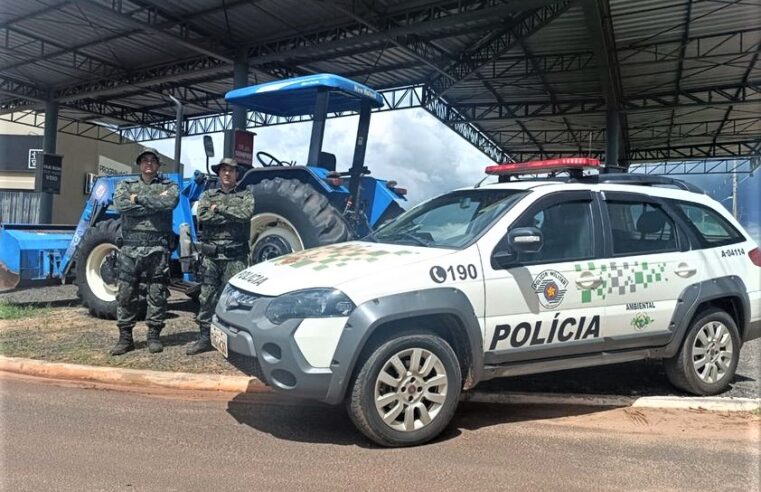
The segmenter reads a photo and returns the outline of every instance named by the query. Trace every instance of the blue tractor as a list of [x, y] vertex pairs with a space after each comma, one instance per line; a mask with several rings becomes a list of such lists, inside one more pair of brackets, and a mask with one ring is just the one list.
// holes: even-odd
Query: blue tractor
[[[405, 191], [393, 182], [371, 178], [364, 162], [371, 110], [383, 106], [383, 100], [379, 93], [363, 85], [335, 75], [321, 74], [267, 83], [234, 90], [225, 95], [228, 102], [251, 110], [283, 117], [312, 115], [313, 121], [307, 165], [295, 165], [263, 152], [256, 154], [261, 167], [251, 167], [240, 180], [239, 187], [252, 186], [255, 197], [255, 214], [251, 222], [250, 262], [260, 262], [295, 251], [348, 240], [366, 235], [379, 225], [401, 214]], [[119, 216], [111, 205], [116, 184], [129, 176], [110, 176], [97, 179], [77, 225], [69, 228], [22, 225], [5, 225], [0, 227], [0, 288], [11, 288], [34, 281], [74, 278], [83, 304], [97, 317], [114, 318], [116, 313], [116, 261], [121, 233]], [[335, 156], [321, 149], [327, 114], [354, 110], [360, 115], [352, 164], [344, 171], [338, 170]], [[182, 179], [176, 174], [167, 176], [178, 180], [181, 190], [180, 201], [174, 212], [174, 234], [197, 238], [193, 207], [203, 190], [217, 186], [216, 176], [196, 172], [193, 178]], [[172, 254], [172, 287], [194, 297], [199, 286], [177, 247]]]

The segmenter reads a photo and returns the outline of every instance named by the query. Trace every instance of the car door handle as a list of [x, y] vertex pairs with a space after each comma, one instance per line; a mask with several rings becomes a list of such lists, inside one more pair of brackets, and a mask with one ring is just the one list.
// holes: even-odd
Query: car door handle
[[575, 281], [576, 285], [580, 288], [589, 290], [594, 289], [600, 286], [603, 281], [601, 277], [597, 276], [582, 276]]
[[677, 275], [683, 278], [687, 278], [693, 276], [696, 272], [696, 268], [691, 268], [688, 264], [684, 263], [680, 263], [674, 271]]

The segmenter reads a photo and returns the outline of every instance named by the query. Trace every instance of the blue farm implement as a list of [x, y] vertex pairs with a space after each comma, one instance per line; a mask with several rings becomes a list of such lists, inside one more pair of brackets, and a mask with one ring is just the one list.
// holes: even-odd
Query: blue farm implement
[[[255, 197], [255, 214], [251, 222], [250, 262], [259, 262], [296, 251], [364, 236], [382, 223], [403, 213], [404, 189], [397, 188], [395, 182], [372, 178], [364, 162], [371, 110], [383, 106], [383, 99], [376, 91], [345, 78], [324, 74], [267, 83], [230, 91], [225, 98], [232, 104], [280, 117], [314, 116], [307, 165], [294, 165], [264, 152], [256, 154], [261, 167], [249, 168], [239, 180], [239, 187], [252, 187]], [[110, 176], [97, 179], [76, 226], [5, 225], [0, 228], [0, 290], [38, 281], [65, 281], [75, 278], [82, 303], [97, 317], [114, 318], [116, 311], [116, 269], [121, 233], [120, 218], [112, 206], [113, 193], [119, 181], [133, 176]], [[327, 115], [347, 111], [359, 112], [359, 120], [352, 163], [345, 171], [338, 171], [335, 156], [322, 150]], [[196, 172], [193, 178], [180, 180], [181, 196], [173, 217], [173, 231], [179, 238], [181, 231], [196, 240], [198, 233], [192, 209], [203, 190], [217, 186], [216, 176]], [[172, 251], [172, 287], [193, 297], [199, 290], [187, 262], [180, 262], [179, 249]], [[178, 175], [166, 174], [171, 179], [178, 179]]]
[[64, 277], [62, 265], [62, 258], [71, 241], [75, 226], [12, 224], [0, 225], [0, 247], [2, 262], [0, 266], [0, 289], [11, 289], [38, 281], [50, 281]]

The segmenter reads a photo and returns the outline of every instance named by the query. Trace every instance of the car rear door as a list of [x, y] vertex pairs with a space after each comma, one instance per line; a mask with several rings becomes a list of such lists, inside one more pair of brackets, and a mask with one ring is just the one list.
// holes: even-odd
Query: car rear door
[[581, 264], [582, 271], [593, 271], [600, 275], [602, 282], [599, 288], [590, 292], [583, 300], [592, 306], [601, 301], [605, 303], [606, 348], [611, 350], [667, 344], [672, 334], [672, 318], [679, 296], [686, 287], [705, 278], [705, 266], [699, 254], [691, 249], [684, 224], [663, 199], [643, 194], [605, 191], [602, 202], [605, 240], [605, 258], [587, 265]]

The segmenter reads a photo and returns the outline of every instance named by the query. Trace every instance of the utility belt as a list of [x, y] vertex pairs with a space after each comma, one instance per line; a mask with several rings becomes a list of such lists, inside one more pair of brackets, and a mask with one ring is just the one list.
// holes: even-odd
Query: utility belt
[[248, 245], [245, 243], [232, 243], [225, 245], [217, 245], [209, 243], [196, 243], [196, 245], [203, 254], [209, 257], [221, 257], [219, 256], [230, 258], [244, 256], [248, 254]]
[[155, 246], [169, 247], [169, 238], [167, 234], [156, 232], [144, 232], [130, 231], [127, 237], [123, 237], [120, 246], [134, 246], [157, 247]]

